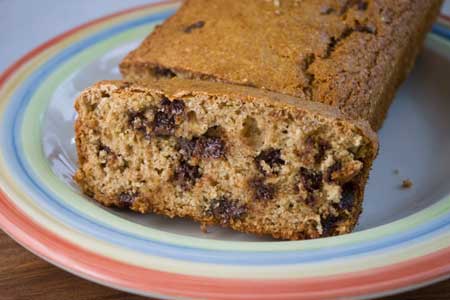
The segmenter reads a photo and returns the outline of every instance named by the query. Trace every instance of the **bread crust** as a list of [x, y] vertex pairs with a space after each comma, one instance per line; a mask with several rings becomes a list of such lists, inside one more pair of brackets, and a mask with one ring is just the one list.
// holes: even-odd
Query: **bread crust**
[[422, 46], [425, 37], [439, 11], [443, 0], [412, 0], [399, 2], [395, 0], [345, 1], [283, 0], [278, 7], [271, 1], [259, 1], [187, 0], [177, 13], [152, 32], [137, 49], [128, 54], [120, 65], [121, 72], [127, 80], [136, 80], [162, 76], [175, 76], [187, 78], [218, 81], [255, 87], [295, 96], [303, 100], [320, 102], [337, 107], [352, 118], [368, 120], [374, 130], [380, 129], [397, 89], [409, 73]]

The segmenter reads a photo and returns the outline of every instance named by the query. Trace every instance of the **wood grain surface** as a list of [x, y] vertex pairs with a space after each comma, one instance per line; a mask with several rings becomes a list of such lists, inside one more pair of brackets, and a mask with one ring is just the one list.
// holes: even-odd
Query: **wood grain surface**
[[[132, 295], [99, 285], [77, 277], [71, 274], [51, 265], [24, 249], [4, 233], [0, 230], [0, 300], [7, 300], [99, 300], [138, 300], [149, 299], [143, 297]], [[399, 295], [383, 298], [382, 300], [450, 300], [450, 280], [430, 286]]]

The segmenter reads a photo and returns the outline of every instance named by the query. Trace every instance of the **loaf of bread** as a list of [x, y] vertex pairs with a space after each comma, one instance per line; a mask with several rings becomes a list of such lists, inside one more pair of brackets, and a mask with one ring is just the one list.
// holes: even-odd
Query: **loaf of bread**
[[207, 0], [187, 0], [177, 13], [160, 26], [122, 61], [120, 68], [126, 80], [136, 80], [154, 77], [177, 77], [218, 81], [261, 88], [335, 106], [351, 117], [368, 120], [375, 131], [381, 126], [396, 90], [411, 69], [425, 37], [439, 11], [442, 0], [294, 0]]
[[77, 98], [75, 106], [78, 113], [75, 127], [79, 166], [75, 179], [86, 194], [105, 205], [127, 208], [142, 213], [152, 212], [172, 217], [189, 217], [204, 225], [217, 224], [248, 233], [264, 234], [283, 239], [304, 239], [335, 235], [350, 232], [357, 222], [361, 209], [365, 183], [378, 148], [376, 136], [367, 122], [353, 120], [334, 107], [249, 87], [206, 81], [176, 79], [149, 81], [145, 83], [130, 83], [122, 81], [103, 81], [86, 90]]

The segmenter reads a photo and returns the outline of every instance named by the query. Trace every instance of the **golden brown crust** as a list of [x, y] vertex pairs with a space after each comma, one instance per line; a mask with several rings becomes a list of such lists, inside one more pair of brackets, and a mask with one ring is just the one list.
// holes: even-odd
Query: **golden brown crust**
[[[177, 13], [147, 37], [139, 48], [131, 52], [121, 63], [121, 70], [126, 79], [132, 80], [169, 75], [206, 80], [212, 80], [257, 87], [335, 106], [352, 117], [368, 120], [374, 129], [378, 129], [381, 125], [397, 88], [409, 72], [420, 49], [425, 35], [439, 11], [442, 0], [411, 0], [399, 2], [395, 0], [347, 1], [300, 1], [290, 0], [280, 1], [279, 8], [271, 1], [230, 1], [214, 0], [208, 1], [188, 0]], [[155, 68], [159, 69], [159, 75], [152, 72]]]
[[[131, 191], [124, 195], [127, 201], [134, 198], [129, 208], [142, 213], [153, 212], [172, 217], [190, 217], [203, 224], [221, 224], [243, 232], [259, 234], [270, 234], [276, 238], [289, 239], [299, 239], [314, 238], [324, 235], [335, 235], [350, 232], [356, 224], [361, 211], [364, 189], [370, 168], [378, 150], [376, 135], [365, 121], [355, 121], [348, 118], [335, 108], [318, 103], [297, 100], [292, 97], [247, 87], [239, 87], [212, 82], [207, 82], [176, 79], [170, 80], [149, 81], [139, 84], [117, 81], [102, 81], [82, 93], [78, 98], [75, 105], [79, 115], [75, 127], [77, 147], [80, 168], [74, 177], [84, 192], [105, 205], [123, 207], [122, 191], [119, 187], [125, 180], [126, 191]], [[202, 198], [212, 192], [204, 189], [216, 174], [207, 174], [213, 170], [224, 170], [228, 164], [224, 161], [209, 161], [200, 164], [204, 174], [194, 188], [179, 198], [174, 197], [180, 191], [166, 183], [154, 185], [147, 183], [151, 188], [142, 187], [134, 188], [138, 178], [143, 176], [143, 172], [114, 171], [117, 161], [125, 158], [129, 160], [126, 165], [130, 169], [135, 167], [133, 160], [144, 161], [157, 159], [157, 153], [148, 152], [152, 143], [159, 143], [157, 136], [146, 140], [140, 132], [133, 133], [127, 125], [121, 127], [120, 115], [129, 113], [135, 105], [154, 106], [163, 97], [184, 101], [186, 106], [193, 105], [190, 101], [194, 101], [200, 105], [213, 107], [214, 101], [230, 104], [257, 105], [267, 110], [291, 112], [293, 116], [305, 119], [306, 126], [325, 127], [342, 133], [334, 136], [339, 140], [345, 136], [358, 136], [363, 138], [366, 151], [357, 154], [363, 166], [361, 172], [356, 161], [358, 175], [352, 179], [354, 193], [351, 207], [340, 220], [328, 217], [318, 225], [316, 221], [292, 224], [296, 216], [293, 212], [286, 211], [279, 217], [267, 223], [267, 218], [275, 213], [283, 199], [272, 202], [242, 200], [245, 205], [248, 216], [244, 219], [228, 220], [224, 223], [221, 219], [205, 210]], [[325, 174], [333, 162], [323, 166], [324, 175], [334, 179], [340, 176], [346, 181], [350, 178], [347, 167], [342, 167], [341, 172]], [[99, 167], [99, 163], [105, 164], [105, 160], [99, 160], [98, 156], [113, 155], [111, 166], [108, 161], [104, 167]], [[337, 154], [348, 168], [353, 163], [345, 161], [349, 154]], [[246, 167], [245, 175], [259, 173]], [[226, 209], [239, 212], [240, 206], [233, 206]], [[238, 152], [229, 151], [231, 157], [233, 153], [245, 153], [246, 149], [238, 149]], [[138, 159], [132, 155], [145, 151], [144, 155]], [[246, 191], [247, 187], [241, 188], [239, 180], [234, 187]], [[132, 141], [128, 145], [134, 147], [130, 152], [126, 152], [128, 141]], [[170, 145], [170, 139], [164, 138], [163, 145]], [[231, 195], [235, 191], [228, 191], [230, 200], [238, 197]], [[284, 196], [292, 197], [290, 189]], [[272, 176], [264, 180], [277, 181]], [[283, 158], [288, 159], [287, 152], [283, 152]], [[170, 168], [170, 164], [164, 163], [163, 167]], [[331, 226], [333, 230], [325, 230], [326, 226]], [[215, 190], [212, 194], [222, 197]], [[104, 116], [114, 115], [111, 120]], [[185, 133], [181, 132], [174, 133], [178, 136]], [[335, 183], [329, 187], [338, 188]], [[220, 111], [216, 115], [219, 119], [221, 115]], [[233, 201], [225, 205], [235, 205]], [[319, 213], [327, 215], [329, 211]], [[302, 156], [309, 155], [305, 151]], [[338, 226], [331, 222], [339, 222]], [[185, 206], [187, 199], [190, 204]]]

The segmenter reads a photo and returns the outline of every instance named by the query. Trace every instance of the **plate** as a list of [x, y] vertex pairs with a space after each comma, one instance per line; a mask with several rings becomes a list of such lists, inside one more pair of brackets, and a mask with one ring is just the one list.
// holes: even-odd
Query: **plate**
[[[83, 195], [71, 179], [77, 163], [72, 127], [76, 116], [72, 104], [80, 91], [99, 80], [120, 78], [117, 63], [158, 24], [175, 12], [180, 3], [176, 0], [143, 6], [118, 13], [84, 24], [50, 40], [27, 54], [0, 75], [0, 227], [26, 248], [50, 262], [77, 275], [99, 283], [141, 295], [174, 299], [331, 299], [344, 298], [365, 299], [407, 290], [450, 277], [450, 141], [450, 87], [447, 82], [450, 77], [450, 18], [442, 17], [428, 36], [424, 50], [410, 77], [400, 90], [380, 135], [381, 151], [371, 175], [360, 223], [353, 234], [307, 241], [279, 241], [242, 234], [220, 228], [212, 228], [209, 234], [202, 234], [198, 225], [188, 220], [179, 219], [171, 220], [157, 215], [141, 215], [103, 207]], [[411, 189], [400, 189], [401, 181], [407, 178], [415, 183]]]

